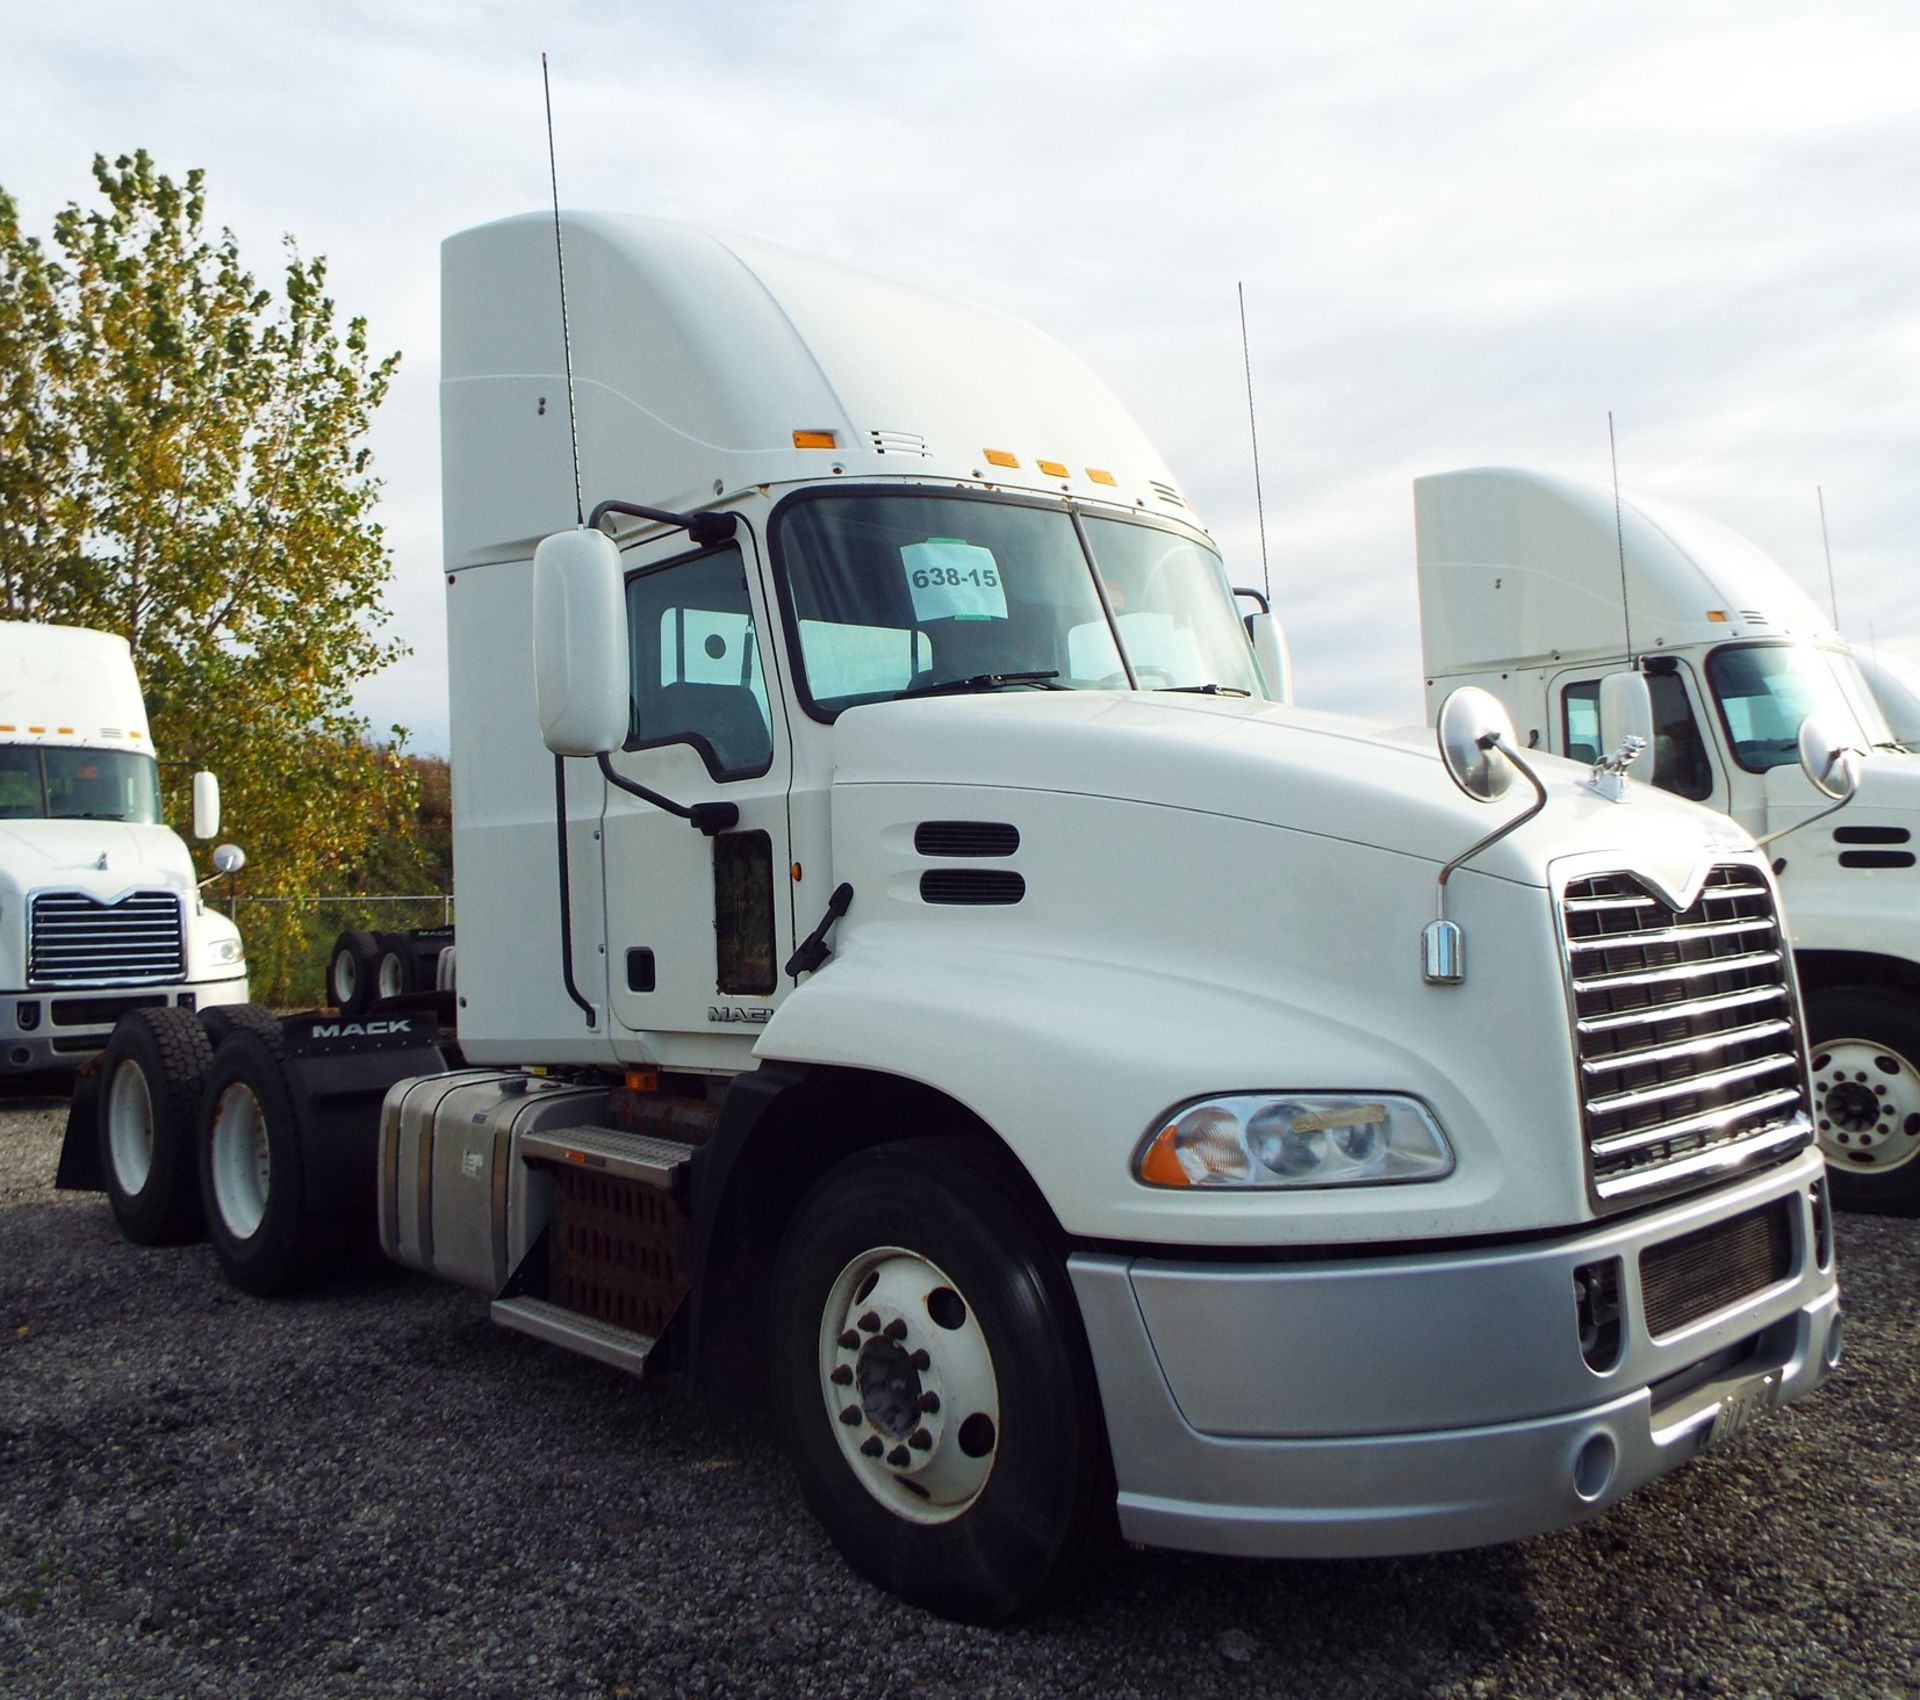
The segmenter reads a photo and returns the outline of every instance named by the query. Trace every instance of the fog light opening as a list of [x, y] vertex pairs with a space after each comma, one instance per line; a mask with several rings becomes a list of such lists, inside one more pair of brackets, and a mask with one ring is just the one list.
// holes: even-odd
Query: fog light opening
[[1621, 1297], [1621, 1264], [1617, 1258], [1580, 1266], [1573, 1273], [1577, 1333], [1583, 1359], [1595, 1374], [1607, 1374], [1619, 1365], [1624, 1346]]
[[9, 1060], [12, 1066], [24, 1068], [32, 1062], [32, 1052], [27, 1046], [14, 1046], [9, 1053]]
[[1577, 1495], [1583, 1503], [1594, 1504], [1602, 1498], [1612, 1483], [1618, 1462], [1617, 1448], [1610, 1434], [1600, 1432], [1592, 1435], [1583, 1443], [1575, 1460], [1573, 1472], [1573, 1486]]
[[1844, 1320], [1836, 1313], [1829, 1328], [1823, 1354], [1823, 1358], [1827, 1371], [1832, 1372], [1838, 1368], [1843, 1352]]

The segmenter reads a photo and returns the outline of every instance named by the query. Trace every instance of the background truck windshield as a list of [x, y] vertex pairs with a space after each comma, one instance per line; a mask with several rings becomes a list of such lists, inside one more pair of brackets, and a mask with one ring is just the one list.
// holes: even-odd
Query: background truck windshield
[[1746, 770], [1761, 771], [1798, 762], [1798, 729], [1808, 713], [1830, 716], [1842, 733], [1857, 738], [1864, 749], [1891, 742], [1891, 735], [1878, 711], [1869, 709], [1867, 725], [1856, 710], [1861, 699], [1870, 702], [1863, 685], [1857, 694], [1844, 688], [1827, 654], [1807, 647], [1787, 645], [1722, 646], [1707, 657], [1707, 675], [1725, 723], [1734, 757]]
[[92, 819], [154, 825], [159, 819], [157, 767], [153, 757], [132, 752], [26, 745], [0, 745], [0, 820], [39, 819]]
[[[987, 501], [852, 491], [793, 503], [779, 515], [774, 542], [809, 698], [828, 714], [852, 705], [988, 675], [1048, 674], [1043, 685], [1073, 689], [1127, 689], [1123, 642], [1143, 689], [1212, 683], [1264, 695], [1218, 559], [1179, 535], [1142, 525], [1096, 519], [1086, 522], [1099, 578], [1067, 511]], [[1118, 635], [1101, 598], [1103, 586], [1118, 623]]]

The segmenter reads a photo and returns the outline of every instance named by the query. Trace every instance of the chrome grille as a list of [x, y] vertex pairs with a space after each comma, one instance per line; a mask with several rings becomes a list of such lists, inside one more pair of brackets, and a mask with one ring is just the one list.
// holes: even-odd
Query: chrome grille
[[1591, 1184], [1600, 1204], [1617, 1208], [1788, 1154], [1811, 1141], [1796, 1005], [1772, 892], [1757, 868], [1731, 863], [1714, 869], [1693, 906], [1678, 915], [1630, 874], [1608, 873], [1570, 881], [1561, 903]]
[[111, 903], [103, 903], [82, 892], [41, 892], [30, 902], [28, 979], [33, 984], [67, 985], [175, 981], [184, 977], [181, 902], [175, 892], [134, 891]]

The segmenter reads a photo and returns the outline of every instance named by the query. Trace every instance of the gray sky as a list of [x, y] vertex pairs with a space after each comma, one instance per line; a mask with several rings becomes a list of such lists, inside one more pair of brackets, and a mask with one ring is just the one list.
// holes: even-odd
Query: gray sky
[[1273, 576], [1305, 703], [1415, 720], [1421, 711], [1410, 479], [1451, 466], [1502, 462], [1607, 477], [1606, 410], [1616, 413], [1623, 485], [1702, 508], [1747, 535], [1824, 600], [1816, 484], [1825, 488], [1844, 629], [1920, 658], [1913, 571], [1920, 529], [1920, 16], [1912, 4], [1402, 4], [1100, 3], [588, 3], [92, 3], [28, 6], [7, 7], [0, 179], [43, 235], [58, 205], [87, 195], [91, 153], [148, 148], [167, 171], [208, 170], [211, 220], [234, 228], [256, 275], [276, 274], [283, 231], [329, 259], [335, 298], [405, 363], [372, 439], [396, 565], [392, 625], [416, 653], [360, 693], [375, 726], [403, 722], [416, 749], [446, 748], [436, 418], [437, 242], [455, 229], [547, 202], [538, 53], [552, 57], [562, 197], [569, 204], [688, 218], [767, 238], [1017, 313], [1077, 350], [1131, 405], [1190, 491], [1240, 582], [1258, 582], [1258, 546], [1234, 289], [1246, 283]]

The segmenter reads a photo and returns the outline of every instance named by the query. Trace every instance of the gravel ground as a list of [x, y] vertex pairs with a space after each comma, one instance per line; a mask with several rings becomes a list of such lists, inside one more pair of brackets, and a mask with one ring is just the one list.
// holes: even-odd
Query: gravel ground
[[767, 1435], [715, 1424], [670, 1381], [647, 1385], [490, 1326], [479, 1297], [398, 1273], [299, 1302], [261, 1303], [228, 1288], [206, 1247], [149, 1251], [121, 1243], [103, 1199], [51, 1190], [65, 1102], [14, 1091], [0, 1102], [0, 1693], [10, 1696], [1085, 1695], [1515, 1696], [1724, 1694], [1783, 1697], [1920, 1695], [1919, 1224], [1844, 1218], [1840, 1241], [1850, 1323], [1847, 1366], [1829, 1387], [1590, 1526], [1505, 1548], [1417, 1560], [1250, 1564], [1131, 1549], [1108, 1558], [1069, 1605], [1011, 1631], [955, 1627], [867, 1589], [837, 1561]]

